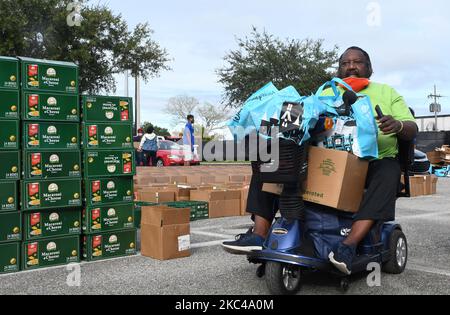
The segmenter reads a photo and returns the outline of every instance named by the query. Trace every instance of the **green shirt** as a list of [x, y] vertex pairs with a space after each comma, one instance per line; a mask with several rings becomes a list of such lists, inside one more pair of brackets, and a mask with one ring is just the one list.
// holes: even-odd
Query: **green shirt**
[[[375, 118], [377, 115], [375, 109], [376, 105], [379, 105], [384, 115], [390, 115], [395, 119], [401, 121], [415, 121], [413, 116], [403, 98], [391, 87], [385, 84], [371, 82], [367, 88], [366, 88], [358, 93], [366, 95], [370, 98]], [[398, 142], [396, 134], [388, 135], [384, 135], [379, 129], [378, 137], [379, 159], [394, 157], [398, 156]], [[324, 95], [332, 95], [332, 89], [327, 89], [324, 93]], [[339, 90], [343, 93], [344, 89], [339, 86]]]

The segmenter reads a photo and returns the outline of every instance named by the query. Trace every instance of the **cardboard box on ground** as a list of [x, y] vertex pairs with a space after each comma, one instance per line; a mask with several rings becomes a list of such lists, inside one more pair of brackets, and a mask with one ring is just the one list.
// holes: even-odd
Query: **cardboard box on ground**
[[141, 255], [161, 260], [166, 260], [186, 257], [190, 257], [190, 208], [172, 208], [165, 206], [155, 206], [151, 207], [142, 207], [141, 232]]
[[440, 148], [436, 148], [434, 151], [430, 152], [427, 153], [427, 156], [431, 164], [449, 164], [450, 162], [450, 147], [449, 145], [445, 145]]
[[[421, 176], [418, 175], [410, 177], [410, 193], [411, 197], [428, 196], [437, 194], [437, 189], [438, 177], [434, 175], [425, 175]], [[402, 175], [402, 183], [404, 183], [404, 178]]]
[[[305, 184], [306, 189], [304, 194], [302, 194], [304, 200], [338, 209], [344, 211], [354, 213], [358, 211], [363, 197], [368, 167], [368, 161], [362, 160], [354, 155], [347, 152], [325, 149], [311, 146], [308, 161], [308, 173], [307, 180]], [[284, 185], [264, 184], [263, 191], [280, 195]]]

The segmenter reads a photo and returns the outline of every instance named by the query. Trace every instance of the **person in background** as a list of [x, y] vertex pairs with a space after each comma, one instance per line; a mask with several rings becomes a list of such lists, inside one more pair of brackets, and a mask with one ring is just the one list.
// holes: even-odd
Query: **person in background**
[[195, 119], [193, 115], [188, 115], [187, 118], [187, 122], [184, 130], [183, 137], [184, 152], [185, 166], [190, 166], [190, 162], [193, 158], [194, 146], [195, 145], [194, 130], [193, 124], [195, 123]]
[[[158, 148], [157, 137], [158, 136], [154, 133], [154, 129], [153, 126], [149, 126], [146, 131], [146, 132], [142, 137], [138, 151], [142, 152], [145, 156], [144, 163], [145, 166], [156, 166], [156, 156]], [[150, 158], [151, 160], [151, 165], [150, 162]]]
[[144, 130], [141, 128], [139, 128], [136, 136], [133, 137], [133, 141], [134, 143], [138, 143], [138, 147], [135, 146], [136, 150], [136, 165], [139, 166], [143, 166], [144, 162], [144, 154], [143, 152], [138, 150], [140, 143], [144, 134]]

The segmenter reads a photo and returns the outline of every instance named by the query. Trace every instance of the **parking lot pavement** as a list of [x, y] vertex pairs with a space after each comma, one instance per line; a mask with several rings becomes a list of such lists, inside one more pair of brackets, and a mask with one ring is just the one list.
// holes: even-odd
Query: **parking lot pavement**
[[[251, 224], [249, 217], [239, 217], [200, 221], [191, 223], [192, 239], [192, 255], [188, 258], [162, 262], [140, 256], [90, 263], [82, 263], [81, 268], [81, 285], [77, 287], [69, 287], [66, 280], [70, 272], [64, 267], [60, 267], [8, 275], [0, 276], [0, 294], [171, 294], [194, 295], [211, 294], [216, 295], [259, 295], [268, 293], [263, 279], [258, 279], [255, 274], [256, 266], [248, 263], [245, 257], [229, 255], [221, 249], [220, 244], [224, 239], [233, 239], [234, 235], [245, 231]], [[382, 275], [380, 287], [368, 287], [365, 274], [353, 276], [349, 294], [450, 294], [450, 178], [439, 181], [438, 195], [433, 196], [399, 200], [397, 210], [397, 219], [402, 225], [409, 242], [409, 260], [407, 269], [403, 275]], [[303, 280], [302, 294], [340, 294], [336, 280], [324, 274], [308, 274]]]

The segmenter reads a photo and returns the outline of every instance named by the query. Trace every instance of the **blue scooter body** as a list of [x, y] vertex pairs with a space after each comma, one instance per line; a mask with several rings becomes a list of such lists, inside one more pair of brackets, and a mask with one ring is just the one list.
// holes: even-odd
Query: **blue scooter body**
[[[249, 257], [251, 262], [260, 263], [271, 261], [298, 266], [307, 269], [315, 270], [339, 274], [326, 257], [318, 257], [317, 251], [313, 242], [305, 229], [305, 224], [298, 220], [287, 220], [283, 218], [279, 218], [273, 225], [271, 229], [262, 251], [252, 253]], [[382, 264], [390, 259], [389, 243], [392, 232], [397, 229], [401, 231], [401, 226], [394, 222], [389, 222], [381, 226], [381, 234], [378, 241], [375, 240], [376, 236], [380, 231], [372, 231], [361, 244], [357, 250], [357, 256], [352, 267], [353, 273], [359, 273], [367, 270], [367, 265], [373, 262]], [[339, 238], [337, 238], [334, 247], [337, 247]], [[341, 235], [343, 239], [347, 235]], [[342, 229], [346, 229], [346, 224]]]

